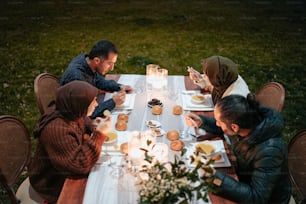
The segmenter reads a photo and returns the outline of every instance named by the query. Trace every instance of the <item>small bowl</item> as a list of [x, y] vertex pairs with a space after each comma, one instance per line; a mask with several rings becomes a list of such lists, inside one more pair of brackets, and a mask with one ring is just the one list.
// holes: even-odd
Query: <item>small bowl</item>
[[194, 94], [196, 95], [192, 95], [191, 98], [192, 102], [195, 103], [203, 103], [205, 100], [205, 96], [202, 94]]

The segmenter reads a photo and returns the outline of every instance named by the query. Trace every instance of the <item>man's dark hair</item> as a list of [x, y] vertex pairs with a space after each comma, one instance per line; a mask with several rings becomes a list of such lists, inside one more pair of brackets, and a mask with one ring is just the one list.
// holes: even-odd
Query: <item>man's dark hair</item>
[[244, 97], [239, 95], [230, 95], [225, 97], [218, 101], [217, 105], [215, 105], [219, 108], [220, 114], [220, 119], [225, 122], [229, 124], [234, 124], [232, 123], [239, 125], [240, 128], [245, 129], [252, 129], [256, 127], [262, 120], [262, 117], [259, 111], [259, 104], [257, 100], [255, 99], [255, 95], [253, 94], [248, 94], [247, 98]]
[[107, 40], [100, 40], [94, 45], [89, 54], [89, 59], [93, 59], [95, 57], [102, 57], [103, 59], [107, 59], [109, 54], [109, 53], [113, 53], [118, 54], [118, 50], [115, 45], [111, 42]]

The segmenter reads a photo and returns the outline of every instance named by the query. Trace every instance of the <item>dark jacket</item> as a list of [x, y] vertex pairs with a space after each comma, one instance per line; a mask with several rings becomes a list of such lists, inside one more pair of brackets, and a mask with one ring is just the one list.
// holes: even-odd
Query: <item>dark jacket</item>
[[[65, 84], [75, 80], [85, 81], [91, 84], [99, 89], [111, 92], [117, 91], [121, 90], [120, 89], [121, 84], [118, 83], [113, 80], [106, 80], [103, 76], [96, 72], [92, 72], [92, 71], [86, 61], [86, 56], [88, 56], [84, 54], [80, 54], [71, 61], [63, 75], [60, 81], [60, 85], [62, 86]], [[91, 118], [95, 118], [103, 115], [103, 111], [106, 109], [111, 110], [115, 107], [115, 103], [112, 99], [108, 99], [110, 100], [99, 102], [99, 103], [92, 115]]]
[[[282, 117], [277, 111], [263, 107], [260, 109], [264, 119], [247, 137], [243, 137], [235, 136], [231, 139], [232, 143], [231, 147], [237, 159], [236, 171], [239, 179], [239, 182], [222, 172], [217, 171], [215, 176], [221, 180], [220, 190], [217, 194], [239, 203], [288, 203], [291, 195], [291, 187], [288, 174], [287, 153], [287, 146], [281, 133], [284, 127], [284, 123]], [[220, 132], [220, 128], [215, 125], [214, 120], [202, 117], [204, 125], [201, 128], [207, 128], [211, 131], [216, 132]]]

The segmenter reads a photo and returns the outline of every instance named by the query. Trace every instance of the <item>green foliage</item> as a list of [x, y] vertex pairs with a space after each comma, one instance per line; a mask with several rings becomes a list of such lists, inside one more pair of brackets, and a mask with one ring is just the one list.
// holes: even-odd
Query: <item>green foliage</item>
[[[200, 200], [208, 201], [207, 197], [209, 192], [217, 192], [213, 189], [214, 173], [214, 169], [209, 165], [214, 163], [214, 160], [210, 159], [203, 163], [201, 158], [208, 159], [203, 155], [197, 154], [193, 156], [191, 161], [196, 164], [194, 168], [190, 168], [190, 164], [185, 157], [186, 149], [182, 149], [180, 157], [177, 155], [174, 156], [174, 161], [172, 162], [161, 163], [153, 157], [155, 156], [150, 154], [150, 150], [143, 149], [147, 163], [143, 165], [138, 176], [139, 183], [138, 183], [140, 199], [140, 204], [153, 203], [157, 204], [176, 203], [190, 203], [191, 201]], [[205, 169], [207, 176], [202, 176], [199, 172], [200, 167], [201, 168]], [[197, 156], [197, 159], [193, 158]]]

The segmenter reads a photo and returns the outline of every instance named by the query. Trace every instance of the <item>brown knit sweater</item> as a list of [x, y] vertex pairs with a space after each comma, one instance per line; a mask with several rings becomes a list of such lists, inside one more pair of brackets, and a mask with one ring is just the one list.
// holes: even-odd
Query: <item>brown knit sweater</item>
[[61, 118], [57, 118], [50, 122], [43, 130], [38, 140], [36, 153], [29, 170], [30, 176], [30, 182], [34, 189], [49, 203], [55, 203], [57, 200], [65, 180], [65, 178], [82, 178], [87, 177], [90, 171], [100, 156], [101, 147], [106, 137], [102, 134], [98, 132], [94, 132], [92, 138], [81, 129], [76, 122], [71, 122], [67, 123]]

